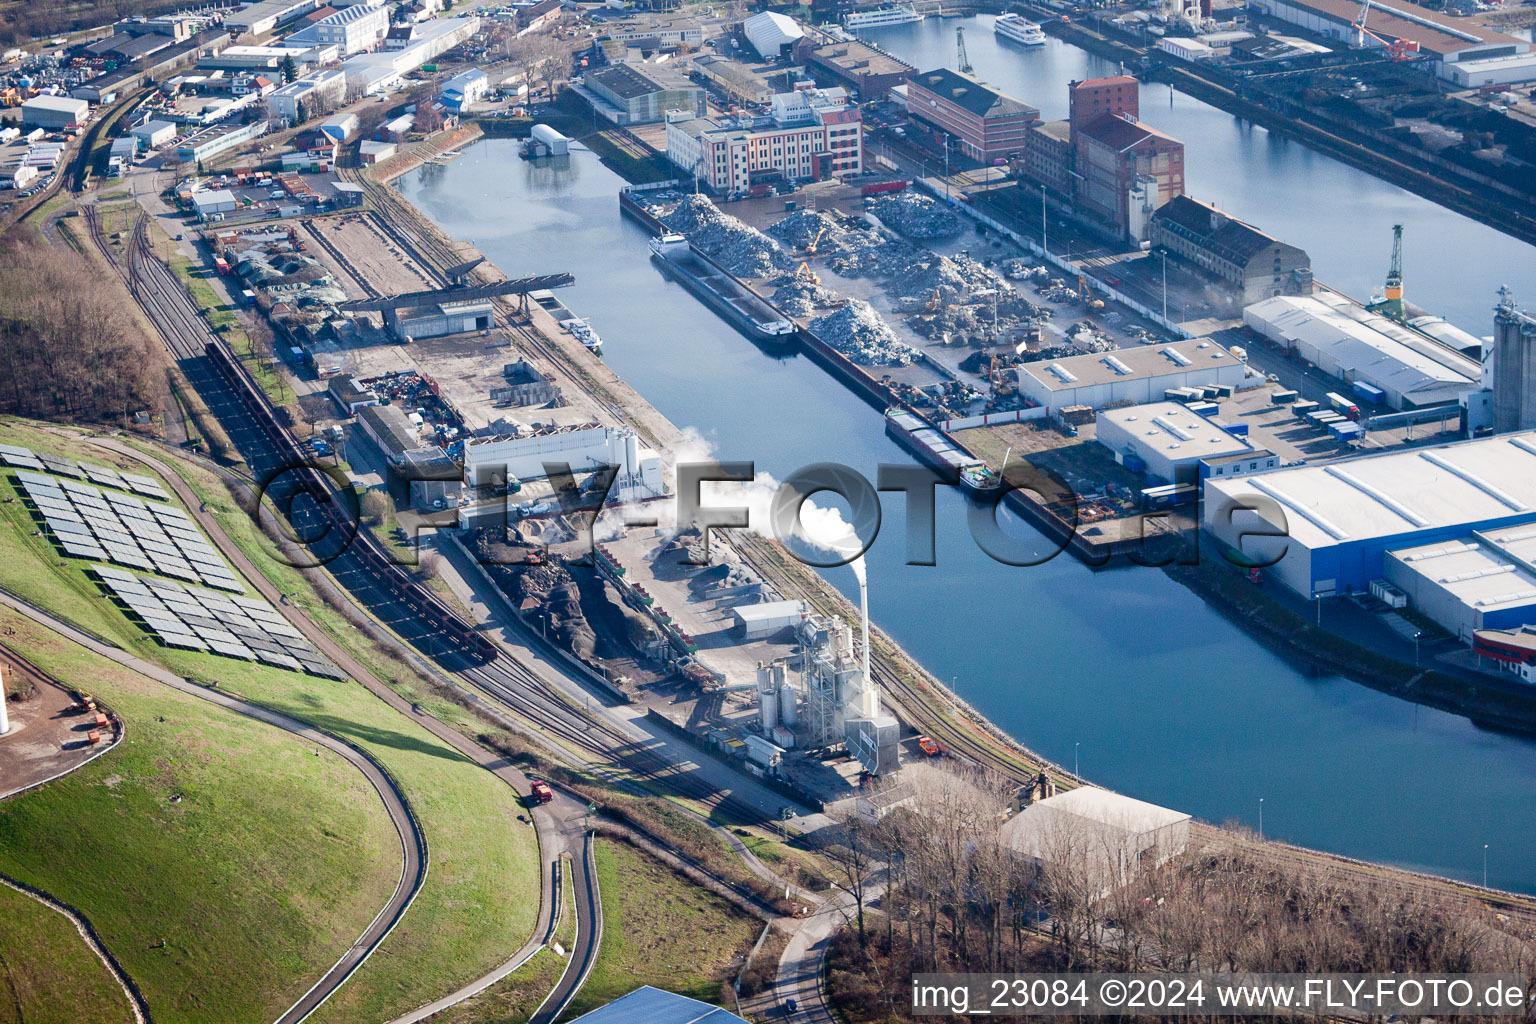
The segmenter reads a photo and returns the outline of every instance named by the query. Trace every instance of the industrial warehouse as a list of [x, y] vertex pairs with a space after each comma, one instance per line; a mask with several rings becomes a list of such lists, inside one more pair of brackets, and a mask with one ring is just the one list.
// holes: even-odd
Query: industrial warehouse
[[1324, 465], [1287, 468], [1240, 480], [1206, 480], [1203, 525], [1216, 539], [1255, 561], [1268, 564], [1264, 570], [1306, 599], [1369, 592], [1374, 581], [1386, 578], [1389, 556], [1408, 568], [1415, 564], [1407, 555], [1428, 545], [1458, 541], [1475, 546], [1482, 543], [1474, 535], [1536, 523], [1536, 432], [1526, 431], [1433, 447], [1358, 457]]

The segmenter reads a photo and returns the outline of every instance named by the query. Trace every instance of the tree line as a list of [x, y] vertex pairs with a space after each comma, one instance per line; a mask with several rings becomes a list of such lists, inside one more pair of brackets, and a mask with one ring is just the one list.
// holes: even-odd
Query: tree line
[[835, 943], [828, 986], [841, 1011], [854, 1022], [912, 1017], [906, 1002], [912, 974], [924, 972], [1041, 972], [1105, 970], [1143, 972], [1532, 972], [1536, 966], [1536, 923], [1385, 871], [1379, 876], [1301, 857], [1234, 829], [1193, 839], [1188, 850], [1157, 868], [1108, 878], [1103, 865], [1116, 862], [1103, 830], [1055, 828], [1029, 858], [1010, 848], [999, 828], [1010, 812], [1016, 786], [984, 773], [917, 765], [903, 772], [909, 795], [875, 824], [849, 812], [837, 815], [840, 837], [822, 851], [834, 868], [836, 887], [871, 901], [872, 909], [855, 912]]
[[0, 241], [0, 412], [70, 422], [123, 422], [140, 410], [154, 411], [157, 406], [155, 369], [159, 361], [159, 349], [142, 333], [125, 308], [120, 290], [94, 271], [78, 254], [15, 230]]

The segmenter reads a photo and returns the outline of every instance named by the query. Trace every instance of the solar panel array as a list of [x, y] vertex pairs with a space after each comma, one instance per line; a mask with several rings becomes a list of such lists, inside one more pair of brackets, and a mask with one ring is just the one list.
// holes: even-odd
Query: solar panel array
[[165, 645], [173, 648], [208, 652], [332, 679], [341, 679], [345, 676], [266, 601], [236, 595], [231, 597], [214, 591], [136, 575], [98, 563], [91, 568], [104, 586]]
[[36, 453], [24, 447], [0, 444], [0, 457], [7, 465], [20, 469], [41, 470], [76, 479], [86, 479], [101, 485], [168, 502], [171, 498], [158, 481], [146, 476], [121, 472], [105, 467], [79, 463], [50, 453]]
[[67, 555], [118, 564], [240, 594], [245, 588], [229, 566], [205, 538], [190, 517], [180, 507], [144, 501], [131, 495], [110, 493], [77, 480], [56, 478], [22, 469], [17, 472], [23, 492], [40, 511], [50, 532]]

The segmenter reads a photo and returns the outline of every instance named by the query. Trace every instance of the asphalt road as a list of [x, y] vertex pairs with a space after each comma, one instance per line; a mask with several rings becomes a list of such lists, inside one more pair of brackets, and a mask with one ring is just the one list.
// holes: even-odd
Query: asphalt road
[[569, 1005], [585, 982], [595, 963], [602, 939], [603, 921], [595, 864], [594, 835], [585, 831], [580, 850], [572, 850], [571, 865], [578, 924], [575, 947], [567, 953], [566, 967], [555, 987], [531, 1017], [528, 1024], [552, 1024]]
[[337, 753], [360, 771], [375, 788], [383, 802], [402, 844], [402, 871], [394, 893], [368, 927], [331, 968], [277, 1020], [277, 1024], [297, 1024], [309, 1016], [367, 959], [400, 920], [419, 890], [428, 870], [428, 853], [419, 826], [392, 780], [376, 762], [359, 750], [304, 723], [221, 692], [200, 686], [119, 648], [104, 643], [24, 601], [0, 591], [0, 602], [74, 643], [167, 686], [283, 730]]

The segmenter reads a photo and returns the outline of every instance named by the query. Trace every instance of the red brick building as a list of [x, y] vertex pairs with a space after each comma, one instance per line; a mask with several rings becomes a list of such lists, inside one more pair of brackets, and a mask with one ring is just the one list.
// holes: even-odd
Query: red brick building
[[962, 155], [985, 163], [1024, 156], [1030, 127], [1040, 121], [1038, 109], [1006, 95], [971, 76], [941, 68], [912, 76], [908, 82], [908, 112], [912, 118], [929, 126], [936, 132], [956, 138]]
[[1125, 113], [1134, 119], [1139, 119], [1139, 81], [1131, 76], [1121, 75], [1073, 82], [1069, 83], [1069, 121], [1074, 131], [1082, 128], [1105, 114]]
[[1151, 128], [1125, 113], [1106, 113], [1072, 132], [1077, 183], [1076, 197], [1079, 208], [1107, 223], [1128, 238], [1143, 239], [1149, 236], [1151, 215], [1159, 206], [1184, 193], [1184, 146], [1179, 140]]

